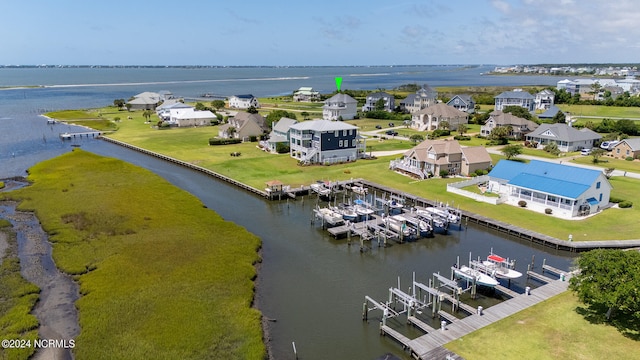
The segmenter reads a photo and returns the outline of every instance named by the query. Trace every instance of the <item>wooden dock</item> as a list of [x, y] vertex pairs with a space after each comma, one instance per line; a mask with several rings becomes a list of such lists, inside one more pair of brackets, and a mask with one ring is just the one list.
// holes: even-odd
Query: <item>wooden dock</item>
[[409, 316], [407, 321], [420, 329], [426, 333], [434, 332], [437, 330], [419, 319], [413, 316]]
[[568, 285], [568, 281], [554, 280], [549, 283], [541, 286], [531, 291], [529, 295], [523, 294], [519, 294], [513, 298], [483, 310], [482, 315], [476, 313], [468, 316], [463, 319], [458, 319], [447, 325], [445, 331], [433, 331], [408, 342], [407, 346], [411, 351], [413, 356], [418, 359], [433, 359], [437, 352], [442, 352], [442, 345], [466, 335], [472, 332], [516, 313], [531, 306], [539, 303], [551, 297], [566, 291]]
[[520, 294], [508, 288], [501, 285], [496, 285], [494, 288], [498, 291], [511, 297], [512, 298], [516, 297], [516, 296], [520, 295]]
[[399, 332], [392, 328], [386, 325], [381, 325], [380, 329], [383, 336], [388, 335], [397, 341], [402, 345], [403, 349], [403, 350], [410, 346], [409, 345], [409, 344], [411, 340]]
[[527, 276], [531, 278], [533, 278], [539, 281], [546, 283], [550, 283], [554, 281], [556, 281], [555, 280], [545, 276], [532, 271], [527, 271]]

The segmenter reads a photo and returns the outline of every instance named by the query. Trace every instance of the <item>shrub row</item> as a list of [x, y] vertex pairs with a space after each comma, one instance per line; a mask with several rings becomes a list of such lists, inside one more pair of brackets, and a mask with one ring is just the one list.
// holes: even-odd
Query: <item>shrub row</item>
[[209, 145], [220, 145], [237, 144], [242, 142], [242, 140], [240, 139], [232, 139], [214, 138], [210, 138], [209, 141]]

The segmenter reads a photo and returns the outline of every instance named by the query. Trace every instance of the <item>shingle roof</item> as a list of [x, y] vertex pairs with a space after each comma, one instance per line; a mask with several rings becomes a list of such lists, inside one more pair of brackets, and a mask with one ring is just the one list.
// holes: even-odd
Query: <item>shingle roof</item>
[[334, 103], [357, 103], [357, 101], [350, 96], [346, 94], [342, 93], [338, 93], [325, 101], [325, 104]]
[[625, 143], [633, 150], [631, 151], [639, 151], [640, 149], [640, 138], [628, 138], [630, 139], [625, 139], [621, 141], [621, 143], [617, 144], [616, 147], [620, 145], [622, 143], [624, 142]]
[[588, 169], [549, 162], [533, 160], [529, 163], [522, 163], [513, 161], [501, 160], [496, 165], [489, 174], [490, 177], [500, 179], [507, 180], [510, 185], [570, 198], [576, 198], [589, 189], [602, 173], [601, 171]]
[[506, 91], [494, 97], [496, 98], [514, 99], [535, 99], [535, 97], [526, 91]]
[[519, 127], [526, 126], [530, 131], [538, 127], [538, 124], [532, 121], [512, 115], [511, 113], [505, 113], [499, 110], [491, 112], [490, 116], [495, 121], [496, 125], [505, 126], [510, 125]]
[[551, 106], [550, 106], [548, 110], [547, 110], [541, 114], [538, 115], [539, 118], [553, 118], [557, 113], [561, 111], [557, 106], [553, 105]]
[[421, 114], [434, 115], [438, 117], [455, 118], [467, 118], [468, 114], [453, 107], [443, 103], [440, 103], [427, 107], [415, 113], [416, 114]]
[[490, 155], [484, 146], [476, 146], [474, 147], [462, 147], [461, 149], [464, 157], [469, 165], [470, 164], [484, 163], [489, 162], [490, 164], [492, 160]]
[[[541, 124], [538, 128], [526, 135], [532, 137], [549, 139], [559, 141], [566, 141], [571, 142], [601, 139], [601, 135], [587, 128], [584, 128], [579, 130], [565, 124]], [[555, 136], [543, 135], [547, 130]]]
[[281, 119], [277, 121], [273, 127], [273, 130], [282, 133], [286, 133], [292, 125], [296, 124], [298, 120], [291, 119], [286, 117], [282, 117]]

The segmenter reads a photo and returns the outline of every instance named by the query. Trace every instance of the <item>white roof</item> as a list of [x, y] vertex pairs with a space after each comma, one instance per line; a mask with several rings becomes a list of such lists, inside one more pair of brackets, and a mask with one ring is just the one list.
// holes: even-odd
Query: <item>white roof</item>
[[303, 130], [326, 131], [346, 130], [358, 129], [358, 127], [341, 121], [319, 120], [313, 120], [307, 121], [300, 122], [291, 126], [290, 129]]
[[212, 113], [213, 112], [207, 110], [205, 111], [199, 111], [192, 109], [187, 109], [186, 111], [176, 114], [175, 118], [176, 120], [185, 119], [197, 119], [216, 118], [216, 115]]

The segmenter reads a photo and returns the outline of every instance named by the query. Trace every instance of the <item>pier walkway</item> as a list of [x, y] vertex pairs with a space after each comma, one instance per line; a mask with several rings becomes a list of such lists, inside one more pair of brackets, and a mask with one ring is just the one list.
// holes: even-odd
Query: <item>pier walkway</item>
[[444, 330], [433, 331], [407, 342], [403, 339], [403, 345], [410, 349], [413, 356], [418, 359], [433, 359], [442, 354], [442, 345], [466, 335], [472, 332], [509, 316], [567, 290], [569, 281], [553, 280], [552, 281], [535, 289], [530, 291], [529, 295], [525, 294], [516, 295], [512, 298], [482, 311], [482, 314], [475, 313], [462, 319], [458, 319], [447, 325]]

